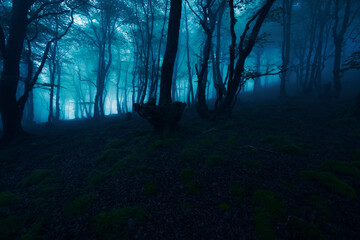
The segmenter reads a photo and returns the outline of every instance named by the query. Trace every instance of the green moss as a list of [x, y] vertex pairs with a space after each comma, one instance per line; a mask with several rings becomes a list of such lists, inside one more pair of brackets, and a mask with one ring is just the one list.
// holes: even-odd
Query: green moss
[[89, 176], [89, 181], [88, 179], [89, 184], [89, 188], [94, 187], [100, 184], [106, 180], [110, 175], [109, 173], [101, 171], [95, 171], [94, 173]]
[[271, 215], [270, 216], [267, 212], [260, 210], [262, 209], [256, 209], [254, 217], [255, 233], [258, 237], [259, 239], [264, 240], [272, 240], [276, 239], [276, 233], [274, 229], [273, 230]]
[[294, 156], [306, 156], [307, 154], [307, 150], [302, 147], [298, 145], [294, 144], [288, 144], [279, 147], [278, 150], [283, 153], [286, 154]]
[[231, 135], [231, 137], [230, 135], [226, 141], [227, 145], [231, 146], [235, 146], [237, 142], [237, 136], [235, 135]]
[[268, 143], [272, 145], [273, 146], [279, 146], [284, 144], [288, 144], [292, 143], [292, 139], [287, 136], [278, 136], [270, 135], [266, 137], [261, 140], [265, 143]]
[[259, 161], [255, 160], [247, 160], [243, 161], [243, 163], [246, 167], [251, 168], [258, 169], [262, 167], [261, 163]]
[[182, 181], [185, 182], [190, 181], [194, 177], [199, 174], [198, 173], [197, 171], [189, 168], [185, 169], [183, 169], [180, 174], [181, 174]]
[[223, 202], [219, 204], [218, 207], [219, 209], [225, 211], [229, 211], [231, 208], [227, 203]]
[[53, 155], [49, 153], [45, 153], [38, 155], [37, 159], [42, 162], [46, 161], [50, 161], [51, 158], [52, 160]]
[[115, 163], [119, 156], [118, 157], [119, 153], [118, 150], [114, 149], [108, 149], [104, 151], [95, 159], [95, 163], [98, 164], [105, 165], [109, 166]]
[[140, 171], [144, 170], [147, 168], [145, 164], [140, 162], [140, 160], [138, 156], [134, 154], [130, 154], [119, 160], [113, 165], [112, 170], [112, 171], [114, 174], [120, 171], [128, 170], [126, 172], [132, 175], [133, 175]]
[[187, 191], [191, 194], [195, 195], [199, 194], [200, 190], [201, 190], [201, 186], [197, 184], [192, 181], [187, 181], [186, 183], [185, 181], [184, 187], [186, 190]]
[[34, 191], [34, 192], [37, 198], [38, 197], [48, 198], [49, 196], [50, 195], [55, 192], [59, 189], [57, 186], [46, 184], [39, 184], [35, 190]]
[[356, 178], [360, 178], [360, 170], [354, 167], [352, 163], [343, 161], [329, 161], [324, 164], [323, 164], [321, 168], [326, 171], [333, 171], [344, 175], [351, 176]]
[[39, 222], [37, 223], [36, 223], [32, 226], [31, 226], [29, 230], [18, 239], [21, 240], [36, 240], [43, 239], [45, 238], [41, 237], [41, 230], [43, 226], [43, 224]]
[[115, 138], [110, 138], [109, 140], [108, 138], [107, 148], [112, 149], [120, 148], [121, 147], [125, 145], [126, 143], [127, 142], [123, 139]]
[[360, 149], [356, 149], [354, 155], [355, 160], [360, 161]]
[[314, 239], [319, 240], [326, 239], [319, 229], [314, 225], [307, 222], [299, 218], [293, 217], [291, 217], [288, 223], [289, 228], [293, 234], [292, 238], [291, 239], [297, 240], [310, 239]]
[[192, 209], [193, 207], [190, 203], [185, 201], [183, 204], [183, 208], [188, 209]]
[[157, 140], [150, 143], [148, 147], [147, 152], [150, 153], [154, 152], [156, 150], [168, 148], [172, 146], [178, 140], [175, 138], [162, 138], [164, 139]]
[[326, 201], [322, 198], [318, 196], [314, 195], [310, 197], [310, 200], [311, 202], [315, 211], [318, 212], [319, 216], [320, 217], [326, 220], [326, 222], [332, 221], [334, 218], [334, 217]]
[[327, 189], [345, 197], [348, 199], [356, 199], [357, 195], [354, 189], [345, 182], [339, 179], [335, 176], [332, 174], [327, 172], [307, 171], [302, 171], [300, 174], [303, 178], [305, 180], [314, 182], [322, 186]]
[[90, 208], [94, 202], [98, 200], [99, 199], [95, 196], [91, 194], [87, 194], [79, 197], [70, 202], [63, 208], [63, 212], [64, 216], [71, 218], [75, 217], [80, 214], [85, 212], [90, 209]]
[[16, 195], [11, 192], [7, 191], [5, 191], [0, 193], [0, 207], [3, 207], [12, 205], [22, 200], [22, 198]]
[[143, 194], [144, 194], [150, 197], [150, 196], [154, 196], [157, 192], [158, 190], [158, 186], [157, 184], [153, 182], [149, 182], [144, 185], [142, 190]]
[[230, 186], [229, 191], [231, 196], [236, 202], [240, 203], [245, 196], [247, 195], [247, 191], [246, 190], [242, 185], [238, 184], [235, 184]]
[[33, 170], [29, 175], [25, 177], [21, 180], [20, 185], [22, 187], [26, 187], [42, 183], [46, 183], [52, 180], [54, 171], [49, 169], [36, 169], [38, 170]]
[[354, 167], [360, 168], [360, 161], [353, 161], [352, 164]]
[[9, 240], [16, 239], [16, 237], [21, 229], [22, 229], [26, 221], [26, 217], [22, 216], [9, 216], [7, 217], [1, 217], [0, 220], [0, 239], [5, 240]]
[[143, 223], [146, 217], [146, 211], [140, 208], [127, 207], [125, 208], [119, 209], [103, 212], [102, 212], [94, 217], [92, 225], [92, 229], [93, 231], [99, 239], [129, 239], [129, 227], [132, 228], [138, 226]]
[[252, 201], [255, 206], [255, 213], [254, 217], [255, 231], [256, 235], [261, 239], [275, 239], [276, 233], [274, 229], [274, 225], [278, 222], [284, 221], [285, 217], [285, 213], [283, 205], [279, 200], [277, 200], [274, 193], [266, 190], [259, 190], [254, 193]]
[[216, 154], [212, 155], [208, 156], [208, 157], [206, 161], [206, 166], [209, 167], [220, 166], [224, 164], [225, 160], [224, 156], [223, 156], [219, 154]]
[[201, 152], [198, 150], [194, 148], [184, 148], [179, 155], [180, 160], [185, 163], [192, 164], [194, 164], [198, 162], [201, 157]]
[[208, 139], [205, 139], [201, 141], [202, 145], [207, 146], [205, 147], [210, 147], [214, 144], [213, 143], [212, 141]]

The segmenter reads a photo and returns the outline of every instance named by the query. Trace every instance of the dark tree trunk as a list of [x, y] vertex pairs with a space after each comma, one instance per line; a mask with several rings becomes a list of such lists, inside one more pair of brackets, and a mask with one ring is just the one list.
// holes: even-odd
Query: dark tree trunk
[[334, 11], [335, 19], [333, 29], [333, 34], [335, 49], [334, 64], [333, 73], [334, 89], [334, 93], [335, 97], [339, 97], [341, 93], [342, 88], [341, 81], [340, 69], [341, 67], [341, 59], [344, 41], [344, 36], [346, 32], [349, 25], [350, 20], [351, 0], [346, 0], [345, 12], [344, 13], [344, 18], [340, 29], [338, 31], [339, 19], [339, 10], [340, 12], [339, 0], [334, 0], [335, 5], [334, 7]]
[[162, 130], [167, 130], [175, 125], [181, 118], [185, 105], [184, 103], [176, 102], [172, 103], [171, 93], [173, 70], [177, 53], [178, 45], [180, 24], [182, 5], [182, 0], [171, 0], [170, 15], [168, 28], [167, 43], [161, 73], [160, 95], [159, 106], [157, 106], [154, 100], [143, 105], [137, 104], [133, 105], [135, 111], [141, 116], [146, 119], [156, 128]]
[[186, 5], [184, 8], [185, 13], [185, 17], [186, 35], [186, 46], [187, 62], [189, 86], [189, 89], [187, 99], [187, 104], [189, 108], [194, 101], [194, 94], [192, 80], [192, 74], [190, 58], [190, 51], [189, 40], [189, 36], [188, 19], [186, 9]]
[[[222, 100], [218, 109], [215, 114], [218, 115], [223, 115], [230, 118], [233, 106], [233, 103], [238, 91], [240, 91], [242, 86], [245, 82], [241, 82], [244, 69], [245, 61], [251, 52], [254, 46], [259, 32], [263, 23], [275, 0], [267, 0], [264, 6], [249, 20], [241, 37], [240, 42], [238, 47], [239, 51], [238, 55], [239, 55], [235, 65], [235, 48], [236, 37], [235, 33], [234, 28], [236, 21], [234, 11], [234, 4], [233, 0], [229, 0], [230, 10], [230, 21], [231, 27], [232, 43], [230, 49], [230, 68], [229, 73], [228, 88], [226, 93], [226, 97]], [[251, 32], [246, 42], [245, 39], [250, 25], [254, 20], [255, 22]], [[233, 68], [234, 64], [236, 68]]]
[[177, 52], [178, 47], [179, 33], [181, 16], [182, 6], [182, 0], [171, 0], [170, 14], [169, 21], [166, 49], [162, 66], [161, 71], [160, 97], [159, 101], [159, 105], [167, 104], [172, 102], [171, 93], [173, 70]]
[[7, 44], [3, 54], [4, 58], [4, 64], [0, 82], [0, 111], [1, 113], [4, 133], [3, 134], [3, 141], [9, 141], [16, 135], [22, 132], [21, 120], [22, 114], [19, 108], [19, 104], [16, 98], [16, 94], [19, 81], [19, 69], [20, 61], [26, 30], [27, 15], [30, 5], [27, 1], [19, 0], [13, 0], [12, 14]]

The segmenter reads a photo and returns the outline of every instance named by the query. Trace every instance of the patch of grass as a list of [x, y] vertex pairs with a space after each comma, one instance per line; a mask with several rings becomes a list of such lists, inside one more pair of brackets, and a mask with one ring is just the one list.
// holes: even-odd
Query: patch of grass
[[248, 194], [247, 191], [242, 185], [238, 184], [235, 184], [230, 186], [229, 191], [231, 196], [236, 202], [240, 203], [244, 197]]
[[158, 190], [158, 185], [156, 183], [152, 182], [149, 182], [144, 185], [142, 190], [143, 194], [144, 194], [150, 197], [153, 196], [155, 196]]
[[180, 174], [183, 182], [191, 181], [190, 180], [194, 177], [199, 174], [198, 173], [197, 171], [189, 168], [185, 169], [183, 169]]
[[201, 186], [196, 183], [192, 181], [188, 181], [184, 183], [184, 187], [186, 190], [188, 192], [193, 195], [195, 195], [199, 194], [200, 190], [201, 190]]
[[231, 208], [227, 203], [223, 202], [219, 204], [218, 207], [219, 209], [225, 211], [229, 211]]
[[123, 139], [115, 138], [110, 138], [108, 139], [107, 148], [110, 149], [116, 149], [121, 147], [125, 145], [126, 143], [127, 142]]
[[276, 239], [276, 232], [274, 229], [275, 224], [278, 222], [284, 221], [285, 216], [283, 204], [278, 200], [276, 198], [274, 193], [266, 190], [259, 190], [254, 193], [252, 202], [255, 206], [255, 213], [254, 217], [255, 231], [256, 235], [261, 239]]
[[354, 167], [352, 163], [343, 161], [329, 161], [327, 162], [321, 166], [321, 169], [327, 171], [333, 171], [344, 175], [351, 176], [355, 178], [360, 178], [360, 170]]
[[305, 148], [296, 144], [289, 144], [278, 147], [280, 148], [277, 149], [282, 153], [294, 156], [307, 156], [307, 152]]
[[85, 212], [90, 209], [91, 206], [94, 202], [98, 200], [99, 199], [95, 196], [91, 194], [87, 194], [79, 197], [70, 202], [63, 208], [63, 212], [64, 216], [69, 218], [73, 218], [80, 214]]
[[88, 179], [89, 184], [89, 188], [94, 187], [100, 184], [106, 180], [110, 175], [109, 173], [101, 171], [95, 171], [94, 173], [89, 176], [89, 181]]
[[146, 212], [144, 209], [131, 207], [124, 208], [108, 211], [102, 212], [95, 216], [92, 223], [92, 229], [98, 238], [99, 239], [129, 239], [129, 228], [133, 228], [142, 224], [146, 217]]
[[329, 190], [345, 197], [348, 199], [353, 200], [351, 199], [356, 199], [357, 197], [356, 191], [349, 185], [332, 174], [327, 172], [313, 171], [301, 171], [300, 174], [304, 180], [314, 182], [320, 185]]
[[119, 154], [118, 150], [114, 149], [108, 149], [104, 151], [95, 159], [95, 163], [98, 164], [110, 166], [116, 162], [119, 156]]
[[218, 154], [214, 154], [209, 156], [208, 157], [206, 161], [206, 166], [209, 167], [221, 166], [222, 165], [225, 163], [225, 157], [222, 155]]
[[0, 239], [5, 240], [9, 240], [16, 239], [16, 237], [21, 229], [22, 229], [26, 221], [27, 220], [25, 216], [16, 216], [10, 215], [12, 216], [2, 217], [0, 219]]
[[182, 162], [190, 164], [194, 164], [198, 162], [202, 155], [200, 151], [194, 148], [185, 148], [180, 152], [179, 157]]
[[291, 239], [297, 240], [310, 239], [314, 239], [319, 240], [326, 239], [319, 229], [318, 228], [318, 227], [303, 220], [299, 218], [293, 217], [291, 217], [288, 223], [289, 228], [293, 234], [293, 235]]
[[5, 191], [0, 193], [0, 207], [3, 207], [12, 205], [22, 200], [22, 198], [16, 195], [11, 192], [7, 191]]
[[42, 183], [46, 183], [52, 180], [54, 171], [50, 169], [35, 169], [37, 170], [33, 170], [29, 175], [25, 177], [21, 180], [20, 185], [22, 187], [27, 187], [38, 184]]
[[29, 230], [18, 239], [21, 240], [36, 240], [43, 239], [45, 238], [41, 237], [41, 230], [43, 226], [44, 225], [40, 222], [38, 222], [31, 226]]

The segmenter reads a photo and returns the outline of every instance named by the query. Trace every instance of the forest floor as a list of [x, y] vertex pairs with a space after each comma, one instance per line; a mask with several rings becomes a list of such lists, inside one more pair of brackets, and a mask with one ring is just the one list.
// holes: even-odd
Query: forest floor
[[294, 99], [286, 101], [238, 102], [233, 118], [214, 122], [199, 119], [193, 111], [186, 112], [177, 131], [161, 135], [155, 132], [145, 120], [135, 117], [131, 120], [112, 118], [98, 124], [87, 121], [61, 123], [50, 129], [44, 125], [34, 128], [37, 134], [17, 141], [0, 149], [0, 239], [102, 239], [360, 239], [360, 122], [355, 113], [355, 104], [349, 100], [335, 101]]

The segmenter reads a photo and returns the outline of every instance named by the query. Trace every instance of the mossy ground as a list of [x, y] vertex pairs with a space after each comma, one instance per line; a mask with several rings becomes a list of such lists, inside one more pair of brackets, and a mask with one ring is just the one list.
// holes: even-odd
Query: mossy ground
[[[290, 100], [286, 102], [243, 103], [229, 120], [210, 121], [197, 118], [192, 111], [186, 112], [178, 129], [173, 132], [161, 133], [155, 131], [141, 119], [135, 117], [129, 121], [121, 119], [106, 119], [103, 123], [81, 122], [74, 126], [64, 126], [26, 138], [0, 150], [0, 239], [8, 240], [53, 239], [259, 239], [357, 239], [360, 234], [358, 229], [360, 205], [357, 197], [360, 191], [359, 178], [360, 164], [359, 137], [360, 125], [348, 116], [342, 116], [344, 106], [321, 102], [316, 105], [301, 101]], [[333, 115], [337, 120], [333, 122], [328, 121]]]

